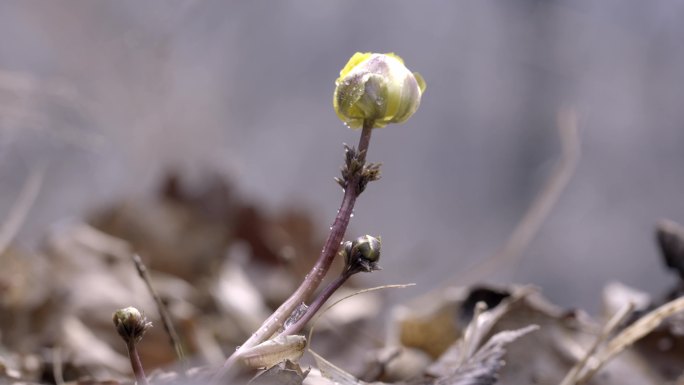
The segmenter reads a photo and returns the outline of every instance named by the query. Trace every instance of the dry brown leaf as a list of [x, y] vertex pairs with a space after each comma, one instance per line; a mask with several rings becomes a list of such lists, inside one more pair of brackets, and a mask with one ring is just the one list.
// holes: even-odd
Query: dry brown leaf
[[[522, 299], [531, 292], [531, 288], [521, 288], [490, 310], [480, 309], [476, 306], [474, 315], [471, 321], [466, 328], [462, 338], [457, 341], [432, 365], [428, 368], [426, 372], [431, 375], [437, 377], [453, 372], [454, 368], [458, 368], [471, 358], [475, 352], [482, 344], [486, 336], [490, 334], [492, 328], [508, 311], [511, 305], [517, 301]], [[486, 306], [483, 302], [478, 302], [479, 305]]]
[[519, 338], [529, 333], [538, 329], [538, 325], [530, 325], [527, 327], [516, 330], [499, 332], [492, 337], [471, 357], [450, 373], [443, 376], [434, 381], [434, 385], [493, 385], [497, 383], [500, 370], [505, 364], [503, 358], [506, 352], [505, 347]]

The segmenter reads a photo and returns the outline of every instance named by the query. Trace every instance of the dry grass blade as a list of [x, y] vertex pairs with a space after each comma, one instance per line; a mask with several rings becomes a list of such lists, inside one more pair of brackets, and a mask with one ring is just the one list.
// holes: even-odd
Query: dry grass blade
[[493, 271], [503, 266], [516, 264], [522, 256], [524, 251], [538, 232], [573, 175], [580, 156], [580, 148], [577, 125], [577, 117], [575, 111], [571, 109], [564, 109], [558, 115], [558, 126], [560, 133], [562, 152], [561, 158], [552, 175], [519, 222], [504, 245], [490, 257], [484, 260], [462, 274], [456, 277], [459, 283], [479, 281]]
[[383, 289], [394, 288], [404, 288], [416, 285], [414, 283], [407, 284], [385, 285], [361, 290], [345, 296], [334, 302], [318, 313], [312, 322], [308, 337], [309, 345], [309, 353], [313, 356], [322, 375], [330, 380], [333, 384], [348, 385], [362, 385], [367, 383], [358, 379], [352, 375], [334, 365], [313, 351], [310, 346], [315, 325], [323, 314], [339, 303], [351, 297], [361, 294]]
[[358, 379], [349, 373], [331, 363], [310, 349], [309, 350], [310, 354], [314, 357], [317, 366], [321, 373], [321, 375], [329, 380], [334, 384], [345, 385], [365, 385], [367, 383]]
[[563, 380], [560, 385], [573, 385], [579, 383], [579, 377], [583, 374], [590, 359], [595, 353], [600, 345], [608, 339], [609, 337], [616, 329], [634, 309], [634, 303], [629, 303], [615, 313], [604, 326], [602, 330], [581, 360], [576, 363]]
[[23, 224], [40, 191], [44, 177], [45, 170], [44, 166], [39, 166], [34, 169], [29, 176], [23, 186], [19, 194], [18, 198], [8, 216], [0, 228], [0, 255], [5, 252]]
[[[405, 288], [415, 286], [415, 283], [409, 283], [407, 284], [402, 284], [386, 285], [365, 289], [357, 291], [351, 294], [345, 296], [337, 300], [319, 312], [313, 320], [311, 326], [308, 337], [309, 345], [310, 346], [312, 339], [313, 332], [316, 324], [322, 315], [339, 303], [347, 299], [357, 295], [379, 290], [384, 289], [401, 288]], [[308, 350], [312, 353], [311, 349]]]
[[650, 312], [622, 331], [610, 341], [604, 349], [598, 353], [596, 364], [578, 379], [577, 383], [580, 384], [586, 382], [608, 362], [618, 354], [638, 340], [647, 335], [661, 324], [667, 318], [678, 312], [684, 311], [684, 297], [680, 297], [661, 306]]

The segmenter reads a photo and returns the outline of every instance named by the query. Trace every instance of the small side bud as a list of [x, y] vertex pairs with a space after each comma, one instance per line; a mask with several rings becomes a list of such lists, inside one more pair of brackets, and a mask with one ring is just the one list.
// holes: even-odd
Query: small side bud
[[146, 317], [137, 309], [133, 307], [128, 307], [116, 311], [113, 316], [113, 323], [118, 333], [127, 343], [132, 342], [136, 343], [140, 341], [145, 333], [152, 325], [152, 323], [147, 321]]
[[378, 238], [368, 235], [364, 235], [351, 242], [345, 242], [343, 252], [345, 256], [346, 269], [353, 271], [358, 271], [371, 272], [375, 270], [379, 270], [378, 262], [380, 257], [381, 245], [381, 241], [379, 237]]

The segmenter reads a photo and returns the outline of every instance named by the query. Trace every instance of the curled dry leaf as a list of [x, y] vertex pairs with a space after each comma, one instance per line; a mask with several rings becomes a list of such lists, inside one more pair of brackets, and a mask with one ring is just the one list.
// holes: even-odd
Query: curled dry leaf
[[[530, 293], [530, 287], [516, 291], [515, 295], [510, 296], [505, 300], [491, 310], [483, 311], [484, 309], [479, 310], [476, 304], [476, 310], [461, 339], [457, 341], [432, 365], [427, 369], [427, 373], [436, 377], [443, 376], [464, 364], [468, 360], [472, 357], [476, 350], [481, 346], [487, 335], [489, 335], [495, 323], [501, 319], [508, 311], [511, 305], [517, 301], [520, 300]], [[477, 304], [484, 305], [483, 301]]]
[[510, 331], [503, 331], [498, 333], [489, 339], [486, 344], [479, 349], [472, 357], [470, 357], [452, 372], [437, 379], [433, 385], [493, 385], [498, 382], [499, 372], [505, 363], [503, 359], [506, 352], [505, 347], [512, 342], [525, 335], [540, 328], [536, 325], [530, 325], [521, 329]]
[[[426, 353], [435, 360], [441, 357], [448, 357], [444, 363], [436, 362], [427, 372], [437, 377], [443, 374], [439, 366], [454, 367], [461, 356], [463, 339], [461, 338], [466, 331], [467, 325], [474, 325], [471, 321], [476, 303], [480, 301], [486, 302], [491, 309], [478, 319], [479, 325], [471, 331], [468, 343], [473, 353], [501, 316], [507, 312], [510, 305], [528, 295], [532, 289], [528, 287], [520, 287], [507, 290], [485, 287], [475, 287], [470, 289], [462, 288], [450, 288], [429, 298], [424, 297], [419, 301], [413, 301], [409, 304], [397, 306], [393, 312], [393, 323], [387, 344], [403, 348], [417, 349]], [[385, 374], [389, 378], [408, 378], [390, 370]]]
[[[504, 364], [503, 357], [506, 352], [505, 346], [528, 333], [538, 329], [535, 324], [524, 328], [512, 331], [504, 331], [496, 334], [481, 348], [458, 367], [440, 377], [431, 379], [427, 378], [415, 380], [407, 384], [461, 385], [494, 385], [498, 379], [498, 373]], [[375, 382], [371, 383], [363, 381], [331, 363], [321, 356], [310, 350], [322, 375], [334, 384], [345, 385], [353, 385], [386, 384], [381, 382]]]
[[[521, 287], [512, 287], [507, 290], [509, 296], [484, 314], [504, 313], [491, 319], [490, 329], [481, 336], [481, 341], [501, 331], [522, 329], [532, 324], [539, 325], [540, 330], [508, 346], [506, 364], [500, 371], [500, 384], [538, 383], [559, 383], [574, 364], [584, 356], [599, 330], [599, 326], [581, 312], [568, 311], [551, 304], [535, 291], [521, 296]], [[446, 331], [443, 335], [465, 335], [464, 314], [470, 312], [473, 291], [480, 291], [478, 298], [500, 297], [502, 290], [494, 288], [492, 294], [500, 293], [496, 296], [482, 296], [482, 290], [488, 287], [474, 288], [452, 288], [438, 297], [426, 298], [409, 306], [402, 306], [402, 312], [392, 327], [397, 329], [388, 342], [402, 348], [404, 342], [411, 342], [413, 347], [427, 345], [430, 339], [423, 338], [423, 334], [411, 334], [421, 322], [423, 330], [429, 328], [432, 322], [438, 321], [439, 328]], [[606, 374], [594, 385], [661, 384], [653, 374], [643, 370], [643, 359], [633, 351], [628, 351], [604, 368]], [[457, 342], [427, 371], [433, 376], [444, 376], [463, 359], [462, 342]], [[390, 372], [382, 378], [392, 378]]]

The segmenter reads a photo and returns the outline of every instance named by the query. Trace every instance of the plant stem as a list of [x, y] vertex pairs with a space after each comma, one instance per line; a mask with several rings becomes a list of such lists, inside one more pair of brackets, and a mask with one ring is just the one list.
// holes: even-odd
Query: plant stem
[[334, 280], [327, 285], [319, 295], [316, 297], [308, 308], [305, 314], [298, 320], [283, 331], [279, 336], [283, 336], [295, 334], [302, 330], [304, 327], [320, 309], [336, 290], [337, 290], [356, 272], [345, 270]]
[[[295, 309], [302, 303], [306, 303], [319, 286], [329, 269], [339, 248], [349, 223], [355, 202], [359, 194], [358, 186], [361, 176], [361, 170], [351, 176], [348, 181], [341, 204], [326, 241], [317, 261], [298, 288], [262, 325], [258, 330], [227, 359], [223, 366], [214, 377], [212, 382], [215, 383], [228, 373], [229, 369], [234, 365], [242, 353], [248, 349], [257, 345], [272, 336], [284, 323]], [[364, 163], [369, 144], [374, 123], [371, 119], [364, 122], [358, 146], [358, 162]]]
[[149, 385], [145, 375], [136, 347], [136, 343], [132, 339], [129, 341], [127, 341], [128, 354], [130, 359], [132, 368], [135, 376], [137, 385]]

